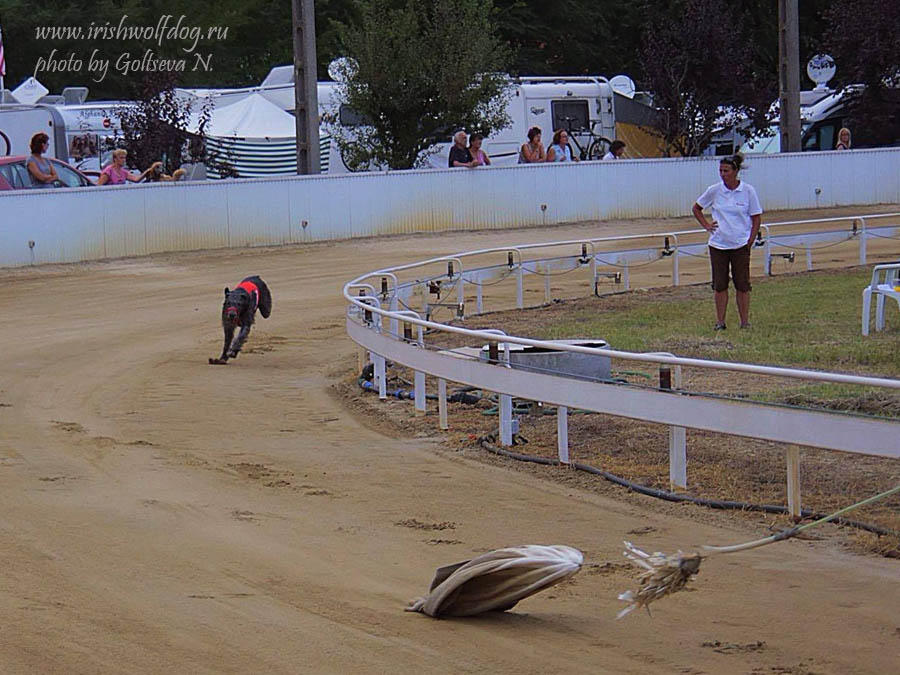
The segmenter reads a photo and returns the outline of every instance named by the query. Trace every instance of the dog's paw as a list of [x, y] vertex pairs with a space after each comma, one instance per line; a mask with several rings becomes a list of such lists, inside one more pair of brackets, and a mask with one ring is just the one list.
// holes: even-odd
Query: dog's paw
[[210, 357], [208, 361], [210, 365], [226, 365], [227, 363], [227, 359], [218, 358], [214, 358]]

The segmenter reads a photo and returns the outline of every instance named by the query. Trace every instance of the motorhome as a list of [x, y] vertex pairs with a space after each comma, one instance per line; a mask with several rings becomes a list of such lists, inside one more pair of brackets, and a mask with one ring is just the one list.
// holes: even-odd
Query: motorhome
[[[514, 79], [507, 109], [511, 124], [484, 141], [495, 165], [515, 164], [530, 127], [537, 126], [543, 130], [545, 147], [555, 129], [568, 129], [574, 151], [584, 159], [600, 159], [607, 151], [609, 142], [619, 137], [628, 145], [627, 157], [661, 156], [655, 137], [644, 130], [652, 124], [653, 111], [643, 94], [635, 91], [633, 82], [623, 75], [610, 79], [600, 76], [537, 76]], [[296, 174], [293, 66], [281, 66], [273, 68], [259, 86], [235, 89], [177, 89], [177, 95], [194, 109], [190, 130], [199, 129], [199, 110], [208, 108], [210, 115], [205, 131], [207, 146], [219, 159], [209, 172], [209, 177], [259, 177]], [[87, 102], [87, 88], [66, 88], [61, 96], [46, 96], [34, 105], [0, 105], [0, 152], [26, 154], [28, 140], [36, 130], [53, 129], [50, 154], [87, 171], [97, 171], [108, 161], [109, 139], [119, 132], [117, 110], [125, 101]], [[360, 115], [340, 102], [337, 82], [319, 82], [317, 86], [319, 121], [330, 115], [338, 121], [338, 131], [353, 135], [354, 129], [364, 123]], [[350, 171], [325, 123], [320, 128], [320, 172], [341, 173]], [[422, 159], [423, 167], [445, 168], [451, 140], [449, 136]]]
[[[643, 130], [652, 120], [652, 109], [627, 77], [619, 76], [610, 80], [601, 76], [537, 76], [514, 79], [507, 112], [512, 124], [485, 140], [485, 146], [495, 165], [515, 164], [530, 127], [539, 126], [543, 131], [546, 146], [554, 129], [568, 129], [575, 148], [585, 159], [598, 159], [606, 153], [610, 141], [624, 136], [632, 157], [660, 156], [657, 140]], [[238, 175], [247, 176], [294, 172], [294, 134], [292, 128], [295, 103], [292, 65], [274, 67], [258, 87], [238, 89], [181, 89], [181, 95], [212, 103], [214, 112], [209, 136], [213, 147], [233, 158]], [[363, 118], [339, 100], [338, 83], [319, 81], [317, 91], [320, 120], [328, 116], [336, 120], [340, 130], [352, 136], [354, 128], [364, 124]], [[342, 173], [350, 171], [326, 124], [320, 130], [320, 160], [322, 173]], [[451, 140], [450, 135], [422, 158], [423, 167], [446, 168]], [[226, 124], [216, 124], [219, 116], [229, 118]], [[288, 114], [280, 119], [275, 109]]]

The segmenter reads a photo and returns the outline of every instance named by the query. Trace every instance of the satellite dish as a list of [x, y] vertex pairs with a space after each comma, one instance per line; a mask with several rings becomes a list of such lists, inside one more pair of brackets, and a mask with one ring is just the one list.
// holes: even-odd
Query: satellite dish
[[342, 82], [346, 80], [346, 75], [354, 75], [358, 70], [358, 64], [355, 59], [347, 57], [338, 57], [330, 62], [327, 68], [327, 72], [330, 78], [336, 82]]
[[836, 72], [836, 67], [834, 59], [830, 56], [825, 54], [819, 54], [812, 57], [807, 64], [807, 73], [810, 79], [816, 83], [816, 89], [825, 89], [827, 82], [833, 78]]
[[609, 83], [614, 91], [628, 98], [633, 98], [636, 90], [634, 81], [629, 77], [625, 75], [617, 75], [610, 80]]
[[18, 102], [25, 104], [33, 104], [49, 93], [49, 90], [45, 87], [34, 77], [29, 77], [11, 93]]

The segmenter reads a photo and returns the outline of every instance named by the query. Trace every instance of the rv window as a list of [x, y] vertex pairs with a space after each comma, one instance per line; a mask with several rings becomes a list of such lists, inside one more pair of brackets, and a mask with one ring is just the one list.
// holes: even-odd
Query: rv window
[[588, 104], [588, 100], [557, 100], [551, 102], [551, 106], [553, 130], [564, 129], [576, 131], [586, 131], [590, 130], [590, 121]]
[[368, 124], [367, 118], [350, 107], [346, 105], [341, 105], [339, 111], [340, 125], [347, 127], [351, 127], [360, 126]]

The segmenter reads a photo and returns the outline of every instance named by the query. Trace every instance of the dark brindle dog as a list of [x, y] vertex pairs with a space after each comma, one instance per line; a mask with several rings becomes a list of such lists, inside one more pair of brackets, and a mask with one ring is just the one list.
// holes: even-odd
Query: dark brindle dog
[[[244, 279], [234, 290], [224, 289], [225, 298], [221, 317], [224, 334], [224, 344], [221, 356], [216, 359], [210, 357], [209, 364], [225, 365], [229, 358], [236, 358], [249, 334], [254, 321], [257, 309], [264, 318], [269, 318], [272, 307], [272, 298], [266, 283], [258, 276], [251, 276]], [[240, 327], [238, 335], [234, 337], [236, 327]]]

